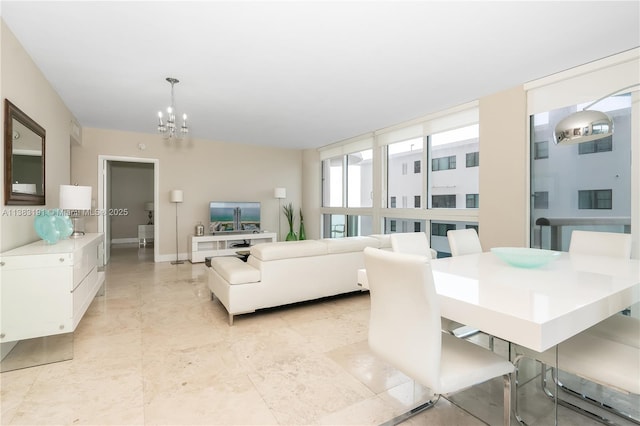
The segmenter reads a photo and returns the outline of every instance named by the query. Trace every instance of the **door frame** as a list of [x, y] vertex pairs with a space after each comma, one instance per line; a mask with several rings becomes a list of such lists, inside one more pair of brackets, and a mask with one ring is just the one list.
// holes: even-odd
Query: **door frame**
[[[159, 254], [159, 231], [160, 215], [158, 202], [159, 198], [159, 159], [120, 156], [106, 155], [98, 155], [98, 211], [104, 211], [107, 205], [107, 196], [110, 192], [109, 182], [106, 181], [107, 173], [109, 162], [113, 161], [137, 163], [152, 163], [154, 172], [154, 213], [154, 262], [158, 262]], [[98, 215], [98, 232], [104, 233], [107, 228], [107, 215]], [[107, 263], [109, 258], [106, 237], [103, 242], [103, 253], [105, 253], [105, 263]]]

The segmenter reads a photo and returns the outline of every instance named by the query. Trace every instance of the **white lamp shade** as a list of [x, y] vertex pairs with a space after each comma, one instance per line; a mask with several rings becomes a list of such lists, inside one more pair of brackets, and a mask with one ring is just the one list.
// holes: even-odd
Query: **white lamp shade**
[[274, 198], [281, 199], [287, 198], [286, 197], [286, 188], [278, 187], [274, 189]]
[[92, 186], [65, 185], [60, 185], [59, 204], [59, 208], [65, 210], [91, 210], [91, 202]]
[[175, 203], [182, 203], [183, 201], [183, 190], [179, 190], [175, 189], [177, 190], [171, 190], [170, 193], [170, 202]]
[[145, 202], [144, 205], [144, 210], [147, 211], [154, 211], [154, 203], [152, 202]]

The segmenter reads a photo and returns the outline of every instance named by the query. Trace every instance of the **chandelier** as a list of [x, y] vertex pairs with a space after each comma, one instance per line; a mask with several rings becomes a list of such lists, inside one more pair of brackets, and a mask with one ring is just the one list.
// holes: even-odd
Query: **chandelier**
[[165, 79], [171, 84], [171, 103], [167, 110], [167, 115], [166, 124], [163, 118], [162, 110], [158, 112], [158, 132], [162, 135], [164, 139], [169, 139], [176, 138], [181, 139], [187, 136], [189, 130], [187, 124], [187, 114], [182, 114], [182, 124], [178, 132], [176, 128], [176, 123], [174, 101], [174, 85], [180, 82], [178, 79], [170, 77]]

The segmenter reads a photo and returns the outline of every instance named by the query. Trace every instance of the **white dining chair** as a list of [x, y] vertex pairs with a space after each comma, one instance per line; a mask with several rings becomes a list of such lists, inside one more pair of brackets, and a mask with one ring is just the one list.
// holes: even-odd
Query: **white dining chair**
[[[426, 256], [433, 258], [437, 258], [437, 252], [431, 248], [425, 232], [409, 232], [407, 233], [396, 233], [390, 234], [390, 239], [392, 251], [400, 253], [411, 254]], [[444, 331], [454, 334], [456, 330], [461, 329], [464, 325], [446, 318], [441, 318], [441, 326]], [[474, 332], [466, 334], [462, 333], [456, 337], [465, 338], [475, 333]]]
[[437, 258], [437, 251], [431, 248], [425, 232], [409, 232], [407, 233], [396, 233], [390, 234], [390, 239], [392, 251], [409, 254], [414, 254], [428, 256], [433, 259]]
[[[595, 383], [627, 393], [640, 394], [640, 320], [620, 314], [615, 315], [560, 344], [558, 348], [558, 369], [578, 376]], [[631, 252], [631, 236], [628, 234], [574, 230], [571, 235], [569, 254], [596, 256], [604, 256], [629, 259]], [[556, 353], [554, 349], [540, 353], [516, 346], [516, 367], [523, 356], [541, 361], [542, 367], [542, 388], [549, 397], [554, 395], [546, 386], [546, 365], [556, 366]], [[557, 372], [552, 367], [552, 376], [560, 388], [584, 400], [633, 422], [640, 424], [640, 420], [621, 410], [567, 387], [558, 381]], [[562, 403], [590, 415], [587, 410], [567, 403]], [[516, 395], [515, 406], [516, 417], [520, 420]]]
[[[614, 257], [618, 258], [629, 259], [631, 255], [631, 235], [623, 233], [600, 232], [588, 231], [574, 230], [571, 235], [569, 251], [572, 254], [602, 256]], [[587, 332], [614, 340], [622, 343], [635, 345], [640, 337], [640, 328], [638, 320], [621, 314], [616, 314], [587, 330]]]
[[[604, 337], [585, 332], [577, 335], [561, 343], [557, 349], [552, 348], [544, 352], [538, 352], [519, 346], [515, 346], [516, 355], [513, 361], [518, 371], [520, 361], [525, 357], [537, 360], [542, 364], [541, 382], [542, 388], [546, 395], [553, 398], [555, 393], [547, 387], [546, 376], [546, 366], [552, 366], [552, 377], [559, 387], [576, 397], [595, 405], [600, 409], [610, 412], [640, 425], [640, 420], [619, 408], [597, 400], [594, 395], [588, 396], [581, 391], [577, 391], [566, 387], [558, 381], [557, 371], [561, 370], [605, 387], [627, 394], [640, 395], [640, 350], [637, 343], [633, 345], [624, 344]], [[611, 424], [610, 420], [595, 414], [584, 408], [558, 398], [558, 404], [567, 406], [588, 416], [600, 419], [607, 424]], [[519, 422], [527, 424], [522, 418], [518, 409], [518, 393], [516, 389], [514, 404], [515, 415]], [[516, 387], [518, 384], [518, 379], [516, 374]], [[640, 340], [640, 335], [636, 340]]]
[[590, 231], [573, 230], [571, 234], [569, 252], [578, 254], [624, 258], [630, 258], [631, 252], [631, 235], [623, 233], [600, 232]]
[[365, 248], [364, 255], [370, 291], [371, 305], [368, 340], [373, 353], [434, 393], [434, 398], [407, 413], [398, 416], [385, 424], [397, 424], [418, 413], [434, 406], [441, 394], [452, 393], [502, 376], [504, 392], [504, 425], [510, 425], [511, 380], [514, 367], [512, 363], [496, 354], [479, 346], [441, 331], [440, 322], [440, 311], [429, 257], [392, 252], [371, 248]]
[[618, 313], [588, 329], [584, 332], [597, 336], [638, 348], [640, 348], [640, 319]]
[[467, 228], [465, 229], [447, 230], [447, 236], [452, 256], [458, 256], [468, 254], [480, 253], [483, 251], [481, 245], [477, 232], [474, 228]]
[[[470, 254], [482, 253], [482, 247], [477, 232], [474, 228], [467, 228], [447, 231], [447, 237], [452, 256], [458, 256]], [[462, 326], [457, 327], [454, 333], [459, 337], [467, 338], [480, 332], [481, 331], [470, 326], [460, 325]], [[494, 343], [493, 336], [489, 336], [489, 347], [492, 351], [494, 348]]]

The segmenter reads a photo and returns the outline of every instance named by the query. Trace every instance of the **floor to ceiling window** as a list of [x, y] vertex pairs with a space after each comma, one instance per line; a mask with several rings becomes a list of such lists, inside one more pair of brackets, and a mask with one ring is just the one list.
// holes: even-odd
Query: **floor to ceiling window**
[[322, 171], [322, 237], [336, 238], [376, 233], [425, 232], [441, 256], [447, 256], [450, 252], [446, 235], [438, 231], [443, 227], [431, 224], [444, 224], [452, 229], [476, 227], [480, 200], [478, 180], [479, 171], [478, 103], [472, 102], [419, 120], [375, 132], [321, 149]]
[[[323, 237], [340, 238], [348, 236], [367, 235], [372, 234], [372, 222], [371, 215], [343, 214], [344, 209], [372, 208], [373, 193], [372, 149], [364, 149], [324, 159], [322, 164], [323, 176], [323, 207], [332, 208], [338, 208], [336, 212], [323, 214]], [[355, 213], [352, 209], [349, 213]]]
[[[479, 143], [479, 124], [474, 124], [428, 135], [430, 166], [427, 180], [428, 184], [428, 208], [433, 209], [478, 209], [480, 201], [479, 188], [479, 168], [480, 164]], [[446, 220], [432, 220], [430, 230], [431, 234], [430, 239], [431, 247], [437, 251], [440, 257], [450, 256], [450, 251], [446, 231], [453, 229], [462, 229], [472, 227], [478, 230], [478, 225], [476, 221], [465, 222], [452, 217]]]
[[[479, 130], [477, 123], [402, 141], [388, 144], [386, 149], [387, 179], [387, 208], [392, 209], [403, 210], [405, 218], [392, 214], [384, 218], [384, 233], [409, 232], [427, 232], [430, 237], [430, 244], [442, 257], [450, 254], [446, 232], [439, 232], [444, 229], [455, 229], [469, 227], [477, 227], [477, 222], [468, 222], [460, 221], [453, 217], [444, 222], [429, 221], [424, 218], [433, 216], [429, 213], [433, 209], [441, 210], [437, 215], [442, 216], [442, 210], [451, 209], [477, 209], [479, 204]], [[429, 148], [425, 154], [425, 145]]]
[[423, 192], [424, 176], [422, 172], [423, 152], [423, 137], [419, 137], [387, 145], [387, 204], [388, 208], [420, 208], [422, 203], [421, 198]]
[[583, 109], [587, 104], [579, 104], [535, 114], [531, 117], [531, 221], [531, 246], [567, 251], [572, 229], [631, 233], [631, 144], [631, 129], [632, 97], [630, 92], [605, 99], [594, 106], [598, 110], [607, 113], [614, 121], [614, 134], [603, 139], [572, 145], [559, 145], [554, 142], [553, 133], [557, 123], [570, 114]]

